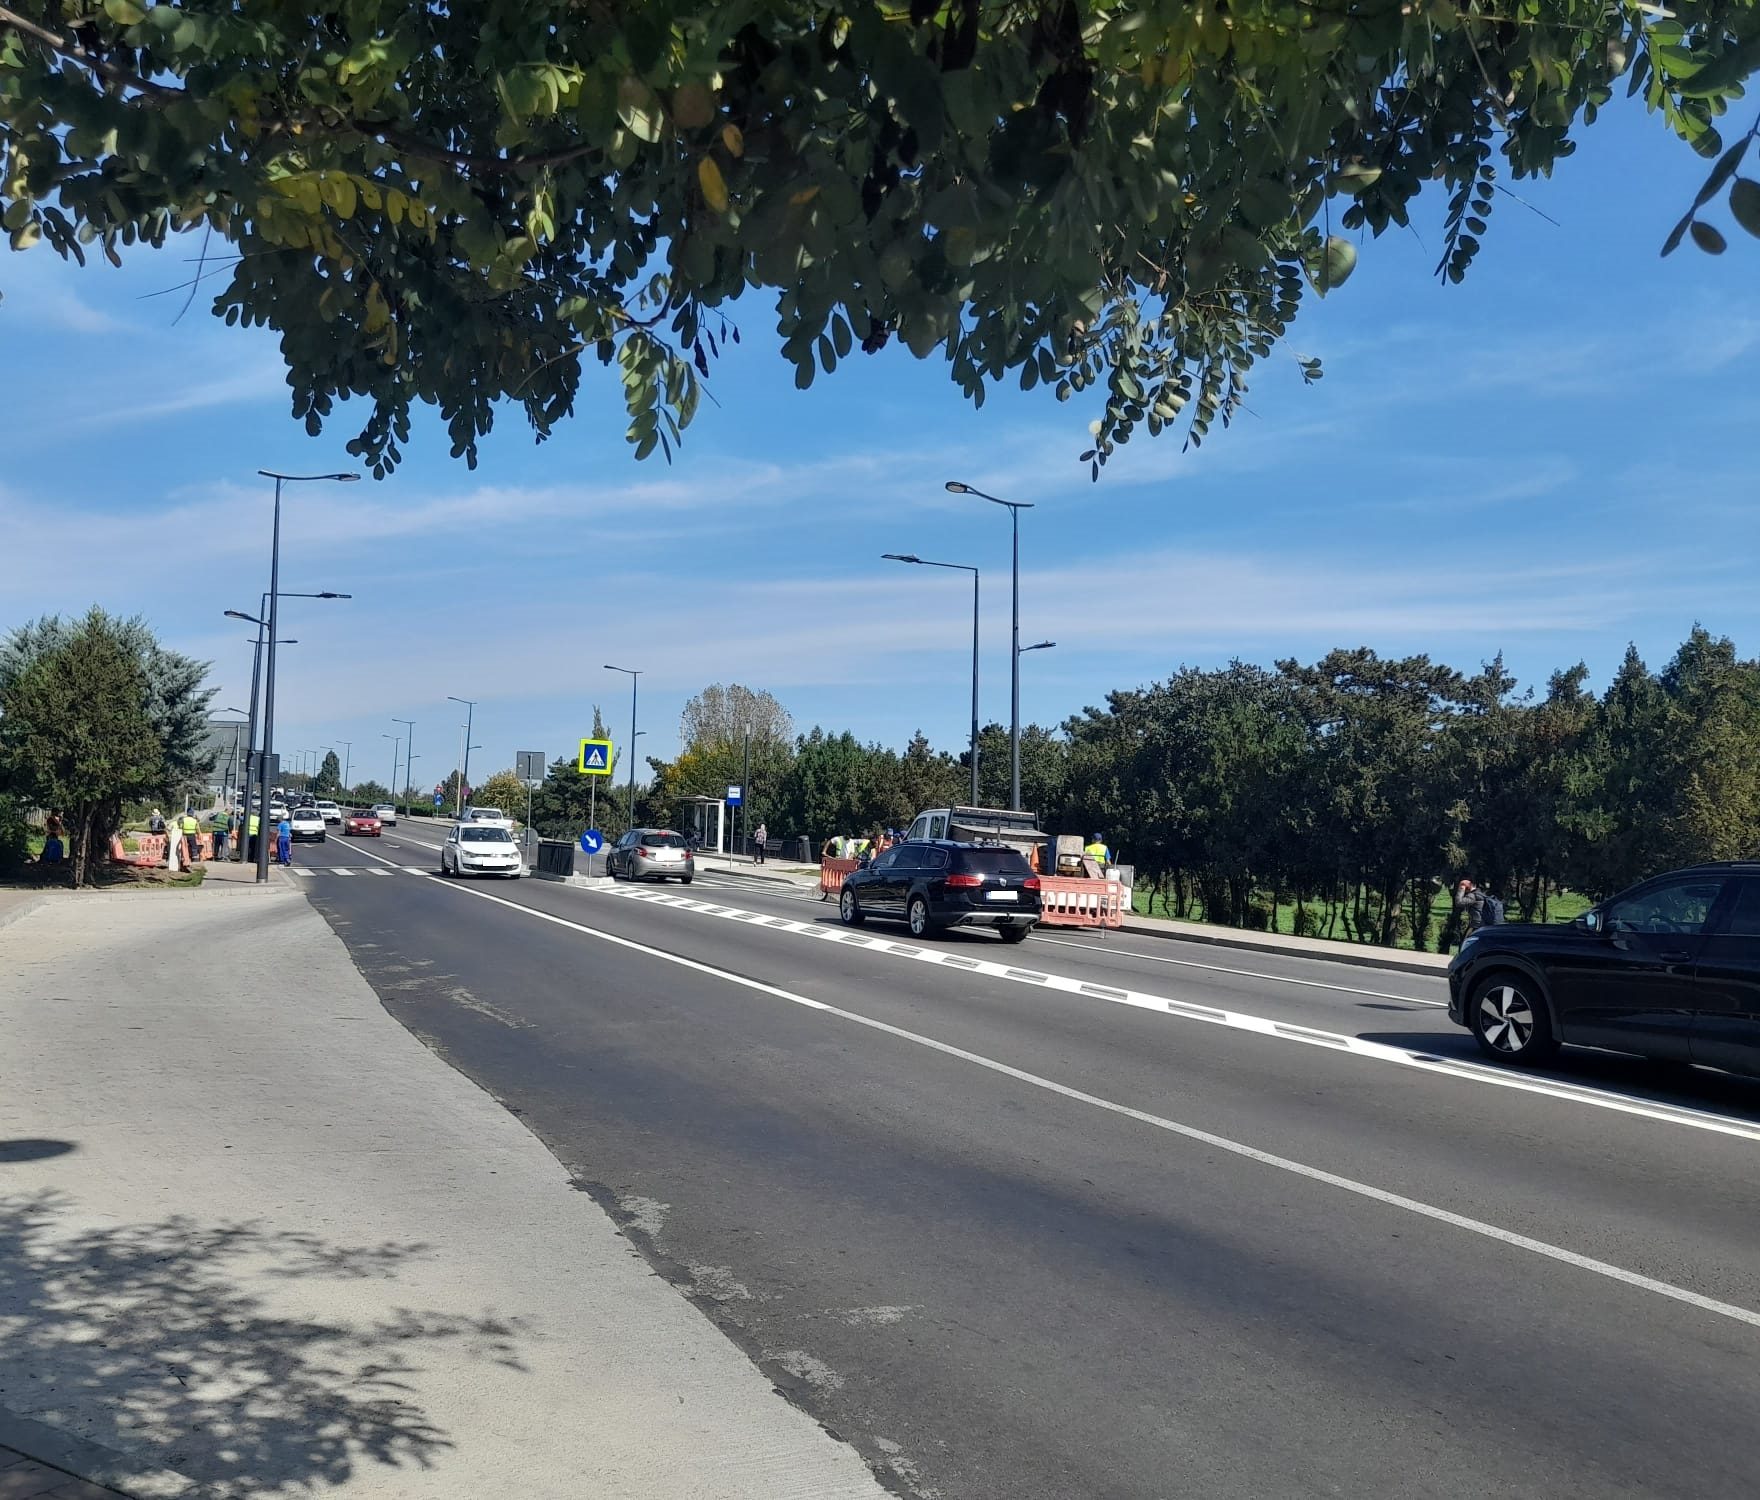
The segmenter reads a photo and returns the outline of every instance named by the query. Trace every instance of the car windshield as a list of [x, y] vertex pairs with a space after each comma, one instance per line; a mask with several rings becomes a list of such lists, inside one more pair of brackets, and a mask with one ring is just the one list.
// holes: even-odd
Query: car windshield
[[483, 844], [512, 844], [512, 837], [505, 829], [490, 827], [465, 827], [460, 830], [461, 841]]
[[990, 875], [1013, 875], [1030, 873], [1030, 868], [1022, 855], [1013, 849], [978, 849], [961, 851], [956, 856], [959, 867], [969, 872]]
[[469, 815], [472, 819], [483, 820], [501, 819], [504, 815], [500, 809], [485, 807], [483, 808], [473, 808], [469, 810]]
[[651, 832], [643, 834], [640, 841], [643, 846], [653, 848], [682, 848], [685, 844], [684, 840], [677, 832], [665, 831], [661, 832]]

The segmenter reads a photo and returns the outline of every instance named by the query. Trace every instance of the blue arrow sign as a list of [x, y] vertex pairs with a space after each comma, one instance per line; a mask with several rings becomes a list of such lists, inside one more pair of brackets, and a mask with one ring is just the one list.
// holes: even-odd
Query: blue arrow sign
[[604, 840], [602, 833], [594, 829], [589, 829], [582, 833], [579, 841], [581, 850], [588, 855], [595, 855], [603, 848]]
[[437, 808], [443, 806], [444, 796], [437, 792], [434, 796], [434, 806]]

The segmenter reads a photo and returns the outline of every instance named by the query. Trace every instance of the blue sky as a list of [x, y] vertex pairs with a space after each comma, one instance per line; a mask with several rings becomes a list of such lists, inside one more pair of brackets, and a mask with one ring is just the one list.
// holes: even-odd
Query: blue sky
[[[716, 367], [708, 402], [674, 465], [630, 459], [613, 379], [595, 371], [580, 416], [544, 446], [506, 416], [473, 472], [450, 460], [440, 425], [425, 418], [393, 479], [290, 493], [284, 533], [284, 586], [353, 592], [351, 603], [287, 602], [276, 742], [286, 752], [352, 741], [356, 767], [387, 780], [397, 716], [416, 720], [417, 781], [436, 781], [456, 764], [463, 713], [445, 695], [477, 699], [473, 780], [529, 747], [556, 756], [587, 731], [595, 702], [623, 740], [629, 687], [601, 663], [642, 667], [642, 753], [672, 754], [682, 701], [716, 680], [770, 689], [795, 717], [897, 744], [917, 728], [957, 750], [969, 715], [969, 594], [962, 576], [881, 562], [893, 550], [984, 568], [984, 716], [1007, 719], [1007, 516], [942, 490], [949, 477], [1024, 501], [1022, 640], [1059, 643], [1023, 659], [1023, 716], [1048, 723], [1184, 664], [1313, 656], [1336, 644], [1431, 654], [1467, 669], [1498, 652], [1527, 684], [1581, 658], [1601, 683], [1631, 640], [1657, 665], [1697, 620], [1760, 652], [1760, 600], [1752, 583], [1760, 526], [1760, 249], [1735, 230], [1722, 260], [1657, 248], [1702, 179], [1705, 164], [1631, 109], [1606, 118], [1553, 181], [1512, 185], [1556, 224], [1500, 194], [1491, 234], [1464, 286], [1436, 282], [1442, 199], [1429, 201], [1415, 231], [1365, 243], [1353, 281], [1306, 312], [1289, 344], [1256, 375], [1247, 414], [1194, 455], [1143, 435], [1092, 485], [1077, 461], [1094, 409], [1004, 388], [974, 412], [945, 379], [944, 366], [895, 352], [851, 362], [804, 394], [775, 353], [773, 304], [751, 295], [736, 309], [745, 341]], [[252, 609], [267, 583], [270, 492], [254, 471], [347, 469], [348, 407], [316, 441], [291, 419], [273, 339], [222, 327], [198, 300], [176, 321], [193, 241], [82, 271], [39, 249], [0, 259], [0, 397], [7, 463], [0, 471], [0, 625], [91, 604], [147, 616], [167, 642], [212, 661], [221, 706], [247, 703], [251, 647], [222, 608]], [[1322, 357], [1326, 379], [1304, 389], [1289, 354]]]

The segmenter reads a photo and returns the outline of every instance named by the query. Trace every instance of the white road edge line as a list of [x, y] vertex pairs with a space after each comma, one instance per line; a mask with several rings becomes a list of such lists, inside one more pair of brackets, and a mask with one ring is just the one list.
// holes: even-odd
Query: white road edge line
[[1251, 1161], [1498, 1242], [1759, 1329], [1760, 1312], [1723, 1301], [1454, 1212], [1244, 1144], [1189, 1125], [1123, 1105], [950, 1044], [797, 993], [611, 934], [466, 886], [451, 889], [628, 950], [904, 1040], [1049, 1092]]
[[[1687, 1107], [1653, 1102], [1588, 1086], [1526, 1075], [1511, 1069], [1454, 1060], [1429, 1053], [1224, 1008], [1026, 968], [929, 947], [899, 953], [889, 938], [862, 934], [840, 926], [776, 917], [764, 924], [766, 929], [876, 951], [883, 956], [948, 967], [1007, 981], [1207, 1023], [1288, 1042], [1325, 1047], [1362, 1058], [1491, 1087], [1510, 1089], [1751, 1141], [1760, 1141], [1760, 1124]], [[600, 899], [620, 898], [740, 921], [747, 913], [680, 895], [629, 888], [615, 888], [592, 893]]]

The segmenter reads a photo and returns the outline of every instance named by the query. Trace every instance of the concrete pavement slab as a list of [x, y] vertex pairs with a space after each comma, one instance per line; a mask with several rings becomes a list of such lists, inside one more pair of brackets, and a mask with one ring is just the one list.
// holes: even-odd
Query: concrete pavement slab
[[290, 1494], [434, 1500], [480, 1496], [871, 1500], [885, 1493], [857, 1455], [779, 1397], [743, 1354], [665, 1282], [516, 1119], [391, 1020], [301, 891], [281, 881], [251, 898], [201, 891], [100, 895], [34, 907], [0, 936], [0, 1145], [0, 1220], [0, 1408], [230, 1496]]

